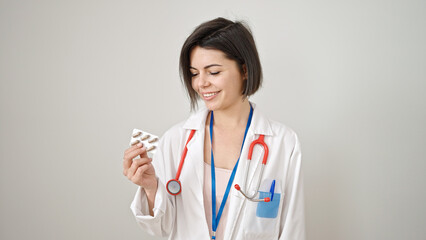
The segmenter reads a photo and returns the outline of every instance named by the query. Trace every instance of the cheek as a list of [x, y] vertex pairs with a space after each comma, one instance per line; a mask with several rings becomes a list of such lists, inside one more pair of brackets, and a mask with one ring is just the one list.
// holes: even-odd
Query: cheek
[[234, 80], [232, 83], [232, 88], [240, 94], [243, 86], [243, 81], [244, 81], [241, 76], [236, 74], [236, 75], [233, 76], [233, 80]]

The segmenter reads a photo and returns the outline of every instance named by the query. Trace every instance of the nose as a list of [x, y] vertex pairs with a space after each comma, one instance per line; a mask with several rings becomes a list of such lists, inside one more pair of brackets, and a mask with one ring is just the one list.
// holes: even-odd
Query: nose
[[203, 73], [199, 73], [198, 80], [198, 87], [200, 88], [204, 88], [209, 86], [210, 84], [210, 82], [209, 82], [207, 74]]

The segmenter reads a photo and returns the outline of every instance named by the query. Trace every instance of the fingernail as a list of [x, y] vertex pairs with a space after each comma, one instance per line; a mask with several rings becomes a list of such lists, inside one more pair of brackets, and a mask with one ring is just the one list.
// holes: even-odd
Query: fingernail
[[142, 143], [138, 143], [137, 145], [138, 147], [142, 147]]

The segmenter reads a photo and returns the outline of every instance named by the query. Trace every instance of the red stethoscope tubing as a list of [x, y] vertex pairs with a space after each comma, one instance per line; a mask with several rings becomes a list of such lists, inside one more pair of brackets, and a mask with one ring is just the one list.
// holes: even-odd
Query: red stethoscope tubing
[[179, 180], [179, 179], [184, 162], [188, 150], [187, 147], [188, 142], [191, 140], [196, 130], [191, 130], [191, 132], [185, 145], [185, 147], [181, 156], [180, 164], [179, 165], [176, 175], [175, 180]]
[[179, 179], [184, 162], [188, 149], [187, 150], [187, 145], [192, 138], [196, 130], [191, 130], [190, 134], [184, 148], [176, 175], [175, 179], [172, 179], [167, 182], [166, 186], [166, 190], [167, 190], [169, 194], [173, 195], [177, 196], [176, 195], [180, 194], [181, 190], [181, 184], [179, 180]]

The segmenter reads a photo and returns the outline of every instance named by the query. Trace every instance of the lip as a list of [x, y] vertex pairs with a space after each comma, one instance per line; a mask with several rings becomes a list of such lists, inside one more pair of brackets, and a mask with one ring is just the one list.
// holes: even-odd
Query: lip
[[[213, 91], [209, 92], [201, 92], [200, 94], [202, 98], [206, 101], [210, 101], [214, 99], [221, 91]], [[205, 96], [205, 94], [214, 94], [212, 93], [217, 93], [211, 96]]]

